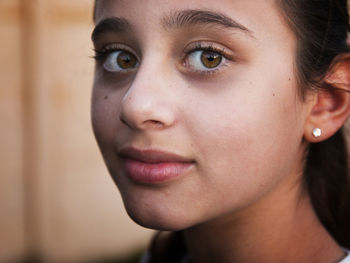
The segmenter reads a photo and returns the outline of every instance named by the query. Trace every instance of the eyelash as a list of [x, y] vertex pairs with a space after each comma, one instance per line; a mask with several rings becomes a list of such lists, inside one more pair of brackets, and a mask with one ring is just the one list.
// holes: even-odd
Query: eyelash
[[109, 55], [114, 52], [118, 51], [122, 51], [131, 52], [120, 46], [116, 44], [112, 44], [104, 47], [100, 50], [96, 49], [94, 49], [95, 55], [91, 58], [95, 59], [97, 62], [101, 62], [104, 61], [107, 57]]
[[[183, 68], [189, 68], [186, 64], [188, 59], [190, 55], [197, 51], [208, 52], [212, 52], [217, 54], [221, 56], [224, 60], [216, 67], [212, 69], [204, 70], [190, 70], [191, 73], [196, 73], [205, 76], [210, 76], [214, 75], [224, 67], [227, 66], [227, 62], [234, 60], [233, 56], [226, 52], [225, 48], [217, 48], [212, 44], [204, 45], [200, 42], [194, 43], [194, 47], [190, 47], [184, 50], [184, 56], [182, 60], [181, 59], [181, 64]], [[111, 53], [119, 51], [124, 51], [133, 54], [133, 53], [124, 47], [117, 44], [113, 44], [106, 46], [100, 50], [95, 49], [95, 54], [93, 57], [97, 62], [101, 63], [105, 61]], [[128, 71], [126, 70], [124, 73]]]

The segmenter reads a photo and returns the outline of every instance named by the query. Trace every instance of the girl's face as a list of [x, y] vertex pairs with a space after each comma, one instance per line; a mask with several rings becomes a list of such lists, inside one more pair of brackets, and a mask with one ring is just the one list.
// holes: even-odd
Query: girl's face
[[302, 156], [305, 148], [302, 142], [305, 121], [311, 108], [299, 96], [295, 72], [296, 40], [273, 0], [254, 1], [240, 0], [179, 0], [173, 1], [151, 0], [98, 0], [96, 12], [96, 28], [92, 36], [97, 53], [97, 60], [92, 102], [92, 121], [96, 137], [108, 168], [120, 191], [129, 215], [138, 223], [147, 227], [172, 230], [190, 227], [227, 214], [237, 215], [269, 200], [277, 203], [284, 199], [279, 193], [287, 194], [289, 189], [298, 185], [302, 168]]

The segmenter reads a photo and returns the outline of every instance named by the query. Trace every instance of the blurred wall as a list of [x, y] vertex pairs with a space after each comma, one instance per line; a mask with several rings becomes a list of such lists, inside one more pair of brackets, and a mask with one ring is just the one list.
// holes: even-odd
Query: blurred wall
[[83, 262], [87, 260], [127, 253], [135, 248], [144, 247], [150, 236], [151, 232], [136, 225], [126, 216], [118, 191], [107, 173], [92, 134], [89, 116], [89, 104], [93, 74], [92, 46], [90, 36], [93, 27], [92, 18], [92, 0], [0, 0], [0, 124], [0, 262], [14, 262], [31, 254], [39, 255], [46, 262]]

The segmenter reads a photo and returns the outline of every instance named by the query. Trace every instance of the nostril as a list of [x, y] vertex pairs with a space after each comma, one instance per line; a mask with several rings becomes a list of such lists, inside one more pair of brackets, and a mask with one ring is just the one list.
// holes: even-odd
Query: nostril
[[121, 122], [122, 123], [126, 125], [129, 125], [127, 123], [121, 115], [119, 118], [119, 119]]
[[149, 124], [149, 126], [153, 126], [155, 128], [162, 128], [164, 125], [165, 124], [160, 121], [154, 120], [149, 120], [144, 123], [147, 123]]
[[162, 125], [162, 122], [155, 120], [147, 120], [149, 121], [145, 121], [150, 123], [153, 124], [158, 125]]
[[[148, 127], [152, 126], [157, 128], [162, 127], [163, 127], [164, 124], [160, 121], [154, 120], [150, 119], [152, 120], [147, 120], [143, 121], [142, 125], [140, 122], [141, 125], [137, 125], [141, 127], [138, 128], [142, 128], [141, 126], [147, 127], [148, 125]], [[126, 125], [127, 126], [132, 127], [131, 123], [130, 123], [124, 118], [122, 117], [124, 116], [120, 116], [119, 118], [120, 122]]]

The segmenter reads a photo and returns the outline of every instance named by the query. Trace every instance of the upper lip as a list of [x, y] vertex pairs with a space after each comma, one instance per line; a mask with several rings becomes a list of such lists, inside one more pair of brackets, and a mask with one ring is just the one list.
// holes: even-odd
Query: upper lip
[[177, 162], [190, 163], [194, 162], [193, 160], [183, 156], [168, 152], [160, 150], [146, 149], [138, 149], [130, 147], [126, 147], [128, 148], [123, 148], [119, 151], [118, 152], [119, 157], [127, 159], [130, 159], [139, 161], [147, 163], [156, 163], [173, 162]]

